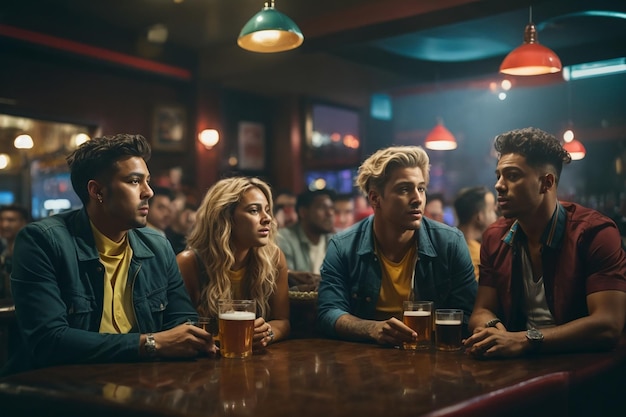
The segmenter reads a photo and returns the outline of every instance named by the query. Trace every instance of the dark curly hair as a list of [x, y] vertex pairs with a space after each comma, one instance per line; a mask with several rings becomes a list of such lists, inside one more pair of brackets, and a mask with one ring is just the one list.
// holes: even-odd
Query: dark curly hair
[[116, 162], [132, 157], [140, 157], [147, 162], [151, 156], [151, 147], [142, 135], [119, 134], [94, 138], [84, 143], [65, 158], [71, 171], [71, 181], [74, 191], [86, 207], [89, 201], [89, 196], [87, 186], [88, 182], [92, 179], [108, 183], [116, 171]]
[[561, 173], [563, 165], [571, 163], [571, 156], [563, 147], [559, 141], [555, 136], [537, 128], [531, 127], [514, 130], [498, 135], [495, 140], [494, 146], [500, 157], [503, 155], [514, 153], [524, 156], [528, 165], [534, 168], [538, 168], [547, 165], [552, 166], [556, 172], [556, 182], [558, 183]]

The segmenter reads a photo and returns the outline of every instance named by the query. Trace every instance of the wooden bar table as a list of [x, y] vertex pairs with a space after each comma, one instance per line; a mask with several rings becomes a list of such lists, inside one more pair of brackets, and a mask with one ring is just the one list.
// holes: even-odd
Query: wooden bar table
[[9, 336], [11, 328], [15, 327], [15, 307], [12, 299], [6, 298], [2, 298], [0, 301], [0, 370], [6, 362], [8, 358], [9, 346]]
[[68, 365], [40, 369], [0, 379], [0, 415], [7, 417], [44, 415], [61, 416], [254, 416], [258, 417], [409, 416], [447, 417], [456, 416], [581, 416], [588, 401], [603, 416], [614, 411], [617, 404], [624, 401], [614, 399], [624, 392], [624, 376], [626, 372], [626, 342], [613, 352], [549, 355], [507, 360], [475, 360], [462, 352], [406, 351], [367, 344], [321, 339], [294, 339], [274, 344], [247, 360], [216, 358], [203, 358], [187, 361], [163, 361], [132, 363]]

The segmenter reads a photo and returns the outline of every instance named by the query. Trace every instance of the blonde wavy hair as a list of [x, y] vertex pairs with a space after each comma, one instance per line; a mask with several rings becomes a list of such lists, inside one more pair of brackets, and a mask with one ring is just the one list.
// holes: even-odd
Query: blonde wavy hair
[[[228, 274], [235, 261], [231, 245], [231, 237], [233, 230], [233, 217], [235, 209], [247, 191], [253, 188], [259, 189], [265, 196], [269, 204], [270, 213], [273, 213], [273, 203], [271, 189], [269, 185], [257, 178], [235, 177], [218, 181], [208, 190], [197, 212], [196, 222], [188, 238], [188, 247], [196, 252], [203, 263], [208, 277], [208, 284], [201, 291], [201, 301], [198, 309], [200, 314], [214, 317], [218, 317], [218, 299], [232, 299], [230, 282]], [[278, 272], [277, 266], [280, 250], [275, 241], [277, 230], [276, 220], [272, 218], [268, 245], [250, 249], [242, 286], [243, 293], [257, 301], [257, 314], [267, 319], [270, 312], [269, 297], [275, 289]]]
[[429, 181], [429, 173], [430, 167], [428, 155], [422, 147], [418, 146], [393, 146], [379, 150], [366, 159], [359, 168], [355, 183], [366, 197], [372, 188], [382, 194], [390, 172], [397, 168], [420, 168], [422, 172], [427, 185]]

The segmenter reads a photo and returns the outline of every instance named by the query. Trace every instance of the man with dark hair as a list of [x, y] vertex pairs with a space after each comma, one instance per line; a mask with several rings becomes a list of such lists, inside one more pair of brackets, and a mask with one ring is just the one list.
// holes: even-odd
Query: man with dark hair
[[308, 190], [298, 195], [296, 203], [296, 211], [298, 215], [298, 223], [292, 226], [279, 229], [277, 243], [286, 256], [288, 267], [290, 271], [290, 286], [305, 284], [316, 284], [319, 280], [319, 271], [326, 252], [328, 241], [334, 232], [334, 202], [336, 194], [333, 190], [323, 189], [312, 191]]
[[466, 351], [477, 357], [516, 357], [527, 353], [611, 349], [618, 343], [626, 322], [626, 255], [622, 248], [619, 232], [614, 222], [596, 211], [573, 203], [560, 202], [557, 197], [557, 188], [563, 164], [571, 162], [571, 157], [554, 136], [535, 128], [525, 128], [498, 135], [494, 146], [499, 155], [496, 171], [497, 200], [503, 217], [485, 230], [481, 247], [480, 277], [478, 294], [469, 325], [474, 334], [465, 341]]
[[433, 193], [427, 195], [427, 202], [424, 209], [424, 216], [436, 221], [443, 223], [445, 223], [444, 218], [444, 212], [445, 202], [444, 195], [440, 193]]
[[175, 196], [172, 190], [166, 187], [158, 186], [152, 186], [153, 195], [149, 202], [149, 210], [147, 218], [147, 226], [153, 228], [163, 235], [166, 236], [166, 231], [174, 219], [174, 212], [173, 201]]
[[350, 194], [338, 194], [334, 202], [334, 208], [335, 214], [334, 221], [335, 231], [338, 232], [346, 229], [355, 223], [355, 206], [354, 197]]
[[298, 219], [295, 208], [296, 202], [296, 196], [289, 190], [284, 189], [278, 191], [274, 196], [274, 215], [279, 229], [291, 226], [297, 223]]
[[479, 280], [480, 246], [482, 239], [482, 234], [486, 229], [490, 225], [497, 220], [497, 209], [493, 193], [483, 186], [478, 186], [462, 189], [458, 194], [454, 202], [454, 206], [458, 221], [458, 227], [463, 233], [468, 246], [474, 267], [475, 278]]
[[12, 268], [12, 262], [15, 240], [18, 233], [30, 220], [30, 213], [24, 206], [14, 204], [0, 206], [0, 236], [6, 244], [0, 253], [0, 298], [11, 298], [10, 281], [10, 276]]
[[153, 193], [149, 185], [150, 176], [146, 163], [150, 156], [150, 146], [142, 136], [121, 134], [93, 139], [83, 144], [67, 157], [73, 187], [83, 203], [83, 208], [49, 217], [25, 226], [18, 235], [15, 244], [11, 282], [19, 331], [18, 339], [22, 345], [13, 354], [3, 372], [13, 372], [65, 363], [118, 362], [158, 357], [193, 357], [203, 352], [215, 352], [212, 336], [198, 327], [187, 325], [198, 317], [186, 291], [173, 253], [165, 238], [151, 229], [145, 227], [149, 201]]
[[185, 203], [183, 209], [178, 212], [169, 226], [165, 231], [167, 238], [171, 244], [174, 251], [177, 254], [185, 250], [187, 245], [186, 242], [187, 237], [194, 225], [196, 220], [197, 206], [190, 203]]

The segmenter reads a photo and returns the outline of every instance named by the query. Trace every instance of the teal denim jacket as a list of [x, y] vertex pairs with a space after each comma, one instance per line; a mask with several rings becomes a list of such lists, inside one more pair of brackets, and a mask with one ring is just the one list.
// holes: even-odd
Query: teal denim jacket
[[11, 283], [16, 312], [20, 345], [13, 354], [2, 373], [8, 373], [57, 364], [69, 363], [134, 361], [139, 358], [140, 334], [165, 330], [190, 320], [195, 320], [197, 315], [184, 286], [173, 251], [167, 240], [154, 230], [147, 228], [128, 230], [128, 237], [133, 253], [129, 269], [128, 284], [131, 288], [137, 326], [129, 334], [101, 334], [99, 330], [103, 309], [104, 273], [86, 211], [82, 209], [50, 217], [30, 224], [21, 230], [16, 239]]
[[[341, 315], [350, 314], [363, 319], [374, 319], [381, 286], [382, 272], [380, 263], [374, 247], [373, 220], [374, 216], [370, 216], [345, 231], [337, 233], [331, 240], [321, 270], [321, 280], [318, 296], [318, 325], [321, 331], [331, 337], [337, 337], [334, 324]], [[464, 324], [465, 330], [474, 305], [477, 289], [477, 285], [468, 248], [462, 233], [457, 229], [423, 217], [416, 243], [418, 247], [418, 257], [415, 267], [414, 281], [415, 299], [433, 301], [435, 308], [457, 308], [464, 310]]]

